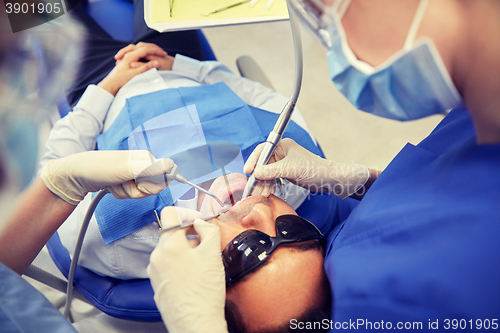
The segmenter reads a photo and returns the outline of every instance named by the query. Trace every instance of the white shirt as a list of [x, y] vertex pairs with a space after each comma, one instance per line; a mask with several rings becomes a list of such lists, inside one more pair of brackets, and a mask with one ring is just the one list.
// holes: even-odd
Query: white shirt
[[[259, 83], [235, 75], [224, 65], [215, 61], [207, 61], [203, 62], [180, 55], [176, 55], [171, 71], [160, 71], [152, 69], [133, 78], [119, 90], [115, 97], [104, 89], [94, 85], [89, 86], [72, 112], [55, 124], [46, 143], [46, 149], [40, 163], [40, 169], [51, 159], [64, 157], [72, 154], [95, 149], [97, 135], [107, 131], [123, 108], [128, 98], [170, 88], [198, 86], [223, 82], [237, 94], [246, 104], [271, 112], [280, 113], [287, 102], [288, 98]], [[154, 222], [127, 236], [109, 244], [104, 244], [95, 217], [93, 217], [87, 231], [79, 261], [79, 265], [86, 267], [99, 274], [124, 279], [147, 278], [146, 270], [150, 254], [158, 242], [158, 226]], [[90, 193], [77, 207], [58, 231], [62, 244], [73, 254], [80, 227], [91, 200]], [[311, 135], [299, 110], [295, 109], [292, 119]], [[304, 198], [292, 206], [298, 207]]]

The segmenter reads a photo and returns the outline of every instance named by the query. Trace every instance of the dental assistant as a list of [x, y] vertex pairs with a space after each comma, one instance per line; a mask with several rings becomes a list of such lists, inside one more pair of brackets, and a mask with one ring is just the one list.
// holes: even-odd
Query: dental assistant
[[[304, 187], [339, 194], [362, 199], [356, 204], [352, 198], [333, 200], [330, 210], [333, 220], [327, 225], [318, 226], [327, 237], [325, 266], [332, 288], [332, 320], [339, 323], [357, 321], [356, 329], [370, 331], [384, 323], [384, 329], [396, 327], [397, 323], [414, 323], [413, 330], [436, 330], [429, 324], [437, 321], [439, 330], [451, 329], [454, 322], [462, 320], [470, 330], [483, 328], [484, 322], [498, 330], [500, 311], [500, 220], [498, 216], [500, 177], [500, 39], [500, 3], [494, 0], [476, 1], [446, 0], [341, 0], [320, 6], [309, 1], [292, 1], [307, 26], [312, 29], [327, 49], [330, 75], [338, 90], [360, 110], [383, 117], [405, 121], [451, 110], [433, 132], [418, 145], [407, 144], [380, 175], [362, 166], [353, 165], [348, 176], [341, 172], [347, 167], [311, 154], [290, 140], [282, 139], [268, 165], [255, 169], [255, 176], [262, 180], [284, 177]], [[247, 162], [245, 172], [252, 172], [261, 148], [257, 148]]]

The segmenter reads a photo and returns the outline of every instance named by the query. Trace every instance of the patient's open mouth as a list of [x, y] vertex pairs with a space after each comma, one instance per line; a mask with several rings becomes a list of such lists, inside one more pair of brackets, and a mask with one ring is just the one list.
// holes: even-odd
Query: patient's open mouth
[[224, 204], [230, 204], [231, 206], [235, 206], [238, 202], [242, 200], [243, 191], [239, 190], [233, 192], [228, 196], [230, 197], [225, 200]]
[[[224, 204], [230, 207], [235, 206], [238, 202], [242, 200], [242, 196], [244, 188], [247, 182], [247, 177], [242, 174], [233, 173], [217, 178], [211, 186], [210, 191], [216, 195]], [[210, 205], [214, 214], [219, 210], [219, 206], [216, 201], [212, 199]]]

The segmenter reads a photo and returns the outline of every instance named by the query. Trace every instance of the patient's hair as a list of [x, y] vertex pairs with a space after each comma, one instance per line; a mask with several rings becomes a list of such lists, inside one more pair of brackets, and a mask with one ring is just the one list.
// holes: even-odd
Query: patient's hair
[[[280, 327], [251, 332], [245, 327], [242, 316], [238, 309], [237, 305], [233, 301], [226, 300], [225, 307], [225, 316], [229, 333], [278, 333], [301, 332], [302, 330], [296, 328], [292, 329], [290, 321], [283, 323]], [[297, 323], [301, 322], [304, 323], [308, 322], [313, 323], [322, 323], [326, 318], [329, 322], [331, 315], [331, 296], [325, 300], [324, 304], [308, 309], [302, 316], [295, 318]], [[329, 328], [306, 329], [307, 333], [323, 332], [327, 332]], [[328, 287], [326, 291], [330, 296], [330, 288]]]
[[[278, 333], [299, 332], [303, 331], [297, 328], [292, 329], [290, 321], [284, 322], [280, 327], [268, 328], [262, 330], [250, 332], [246, 327], [241, 312], [240, 312], [237, 304], [231, 301], [226, 298], [225, 309], [225, 316], [229, 333]], [[320, 297], [322, 302], [308, 309], [301, 315], [296, 318], [297, 322], [309, 322], [313, 323], [316, 322], [320, 323], [325, 319], [330, 320], [331, 316], [331, 307], [332, 301], [330, 285], [325, 273], [323, 277], [320, 293], [325, 297]], [[302, 250], [318, 249], [318, 250], [322, 251], [321, 247], [318, 242], [312, 242], [308, 244], [304, 244]], [[329, 330], [320, 328], [318, 329], [311, 329], [305, 330], [309, 333], [320, 332], [326, 332]]]

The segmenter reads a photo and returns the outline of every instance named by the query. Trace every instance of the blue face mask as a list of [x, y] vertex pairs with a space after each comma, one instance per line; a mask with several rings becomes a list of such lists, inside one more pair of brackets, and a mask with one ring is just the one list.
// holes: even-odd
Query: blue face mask
[[429, 0], [421, 0], [403, 48], [381, 65], [374, 67], [362, 61], [358, 60], [348, 45], [341, 22], [341, 18], [348, 8], [351, 0], [335, 0], [331, 6], [327, 6], [320, 0], [290, 0], [291, 7], [302, 21], [328, 50], [327, 54], [331, 78], [337, 88], [356, 108], [382, 117], [399, 120], [411, 120], [442, 112], [462, 105], [462, 98], [454, 85], [436, 48], [431, 40], [425, 39], [413, 45], [414, 40]]
[[328, 29], [332, 44], [327, 53], [331, 79], [339, 91], [358, 109], [383, 117], [398, 120], [412, 120], [439, 113], [463, 105], [462, 98], [453, 83], [439, 54], [432, 41], [428, 39], [424, 39], [412, 45], [428, 0], [422, 0], [409, 32], [404, 48], [379, 66], [373, 67], [366, 63], [358, 60], [347, 44], [346, 38], [338, 15]]

